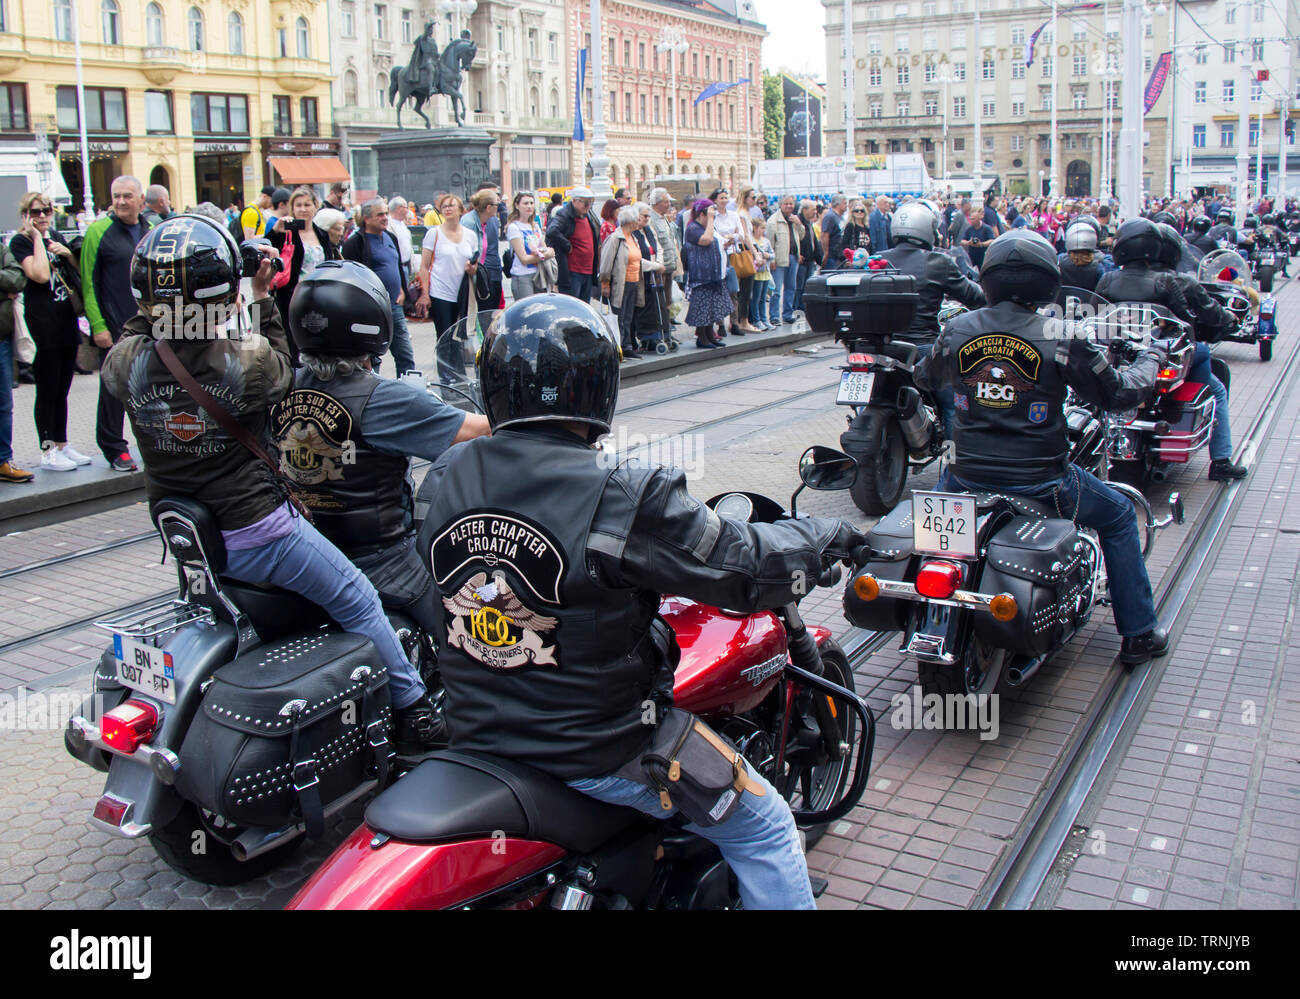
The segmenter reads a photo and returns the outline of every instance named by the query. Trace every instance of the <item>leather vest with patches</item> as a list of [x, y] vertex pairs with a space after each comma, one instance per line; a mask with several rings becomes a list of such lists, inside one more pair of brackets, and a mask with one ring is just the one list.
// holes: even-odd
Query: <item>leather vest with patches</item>
[[606, 490], [612, 475], [631, 476], [642, 492], [649, 473], [615, 469], [571, 432], [538, 428], [522, 432], [507, 429], [452, 449], [429, 472], [439, 477], [419, 539], [421, 556], [429, 560], [437, 590], [434, 608], [442, 617], [439, 666], [446, 693], [445, 712], [452, 746], [519, 760], [565, 780], [599, 776], [615, 770], [643, 748], [651, 734], [644, 717], [656, 670], [664, 661], [650, 634], [660, 598], [649, 591], [600, 585], [586, 561], [592, 522], [608, 491], [610, 499], [601, 510], [601, 526], [610, 526], [610, 506], [615, 506], [616, 533], [626, 534], [636, 516], [637, 487]]
[[1070, 258], [1068, 254], [1064, 254], [1059, 261], [1062, 285], [1093, 291], [1102, 275], [1102, 269], [1100, 264], [1095, 258], [1090, 264], [1081, 267], [1075, 264]]
[[364, 410], [380, 378], [364, 370], [323, 383], [304, 368], [295, 373], [295, 389], [274, 409], [273, 431], [280, 450], [280, 464], [284, 475], [297, 484], [296, 492], [313, 513], [315, 527], [349, 557], [372, 553], [398, 542], [413, 529], [413, 504], [407, 457], [378, 453], [367, 444], [360, 430]]

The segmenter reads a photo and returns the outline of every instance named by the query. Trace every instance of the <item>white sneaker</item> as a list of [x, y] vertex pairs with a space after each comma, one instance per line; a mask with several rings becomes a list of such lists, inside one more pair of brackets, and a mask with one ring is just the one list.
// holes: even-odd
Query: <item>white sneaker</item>
[[65, 444], [60, 450], [61, 454], [72, 461], [78, 466], [87, 466], [92, 463], [92, 459], [77, 451], [69, 444]]
[[78, 467], [76, 462], [65, 456], [60, 449], [50, 448], [43, 453], [40, 466], [42, 470], [63, 471], [73, 471]]

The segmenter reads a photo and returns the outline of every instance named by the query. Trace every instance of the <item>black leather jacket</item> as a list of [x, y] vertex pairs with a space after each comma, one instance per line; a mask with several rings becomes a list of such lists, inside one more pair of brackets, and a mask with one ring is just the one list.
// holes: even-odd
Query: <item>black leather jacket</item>
[[1179, 319], [1194, 325], [1195, 318], [1180, 284], [1172, 271], [1157, 268], [1141, 263], [1130, 263], [1102, 276], [1096, 287], [1096, 293], [1111, 303], [1145, 303], [1163, 306]]
[[688, 493], [682, 471], [623, 462], [615, 466], [571, 431], [537, 423], [527, 430], [509, 428], [449, 450], [428, 472], [436, 483], [417, 547], [431, 563], [441, 618], [439, 659], [451, 745], [515, 759], [566, 780], [609, 774], [641, 752], [652, 733], [645, 720], [648, 696], [671, 688], [671, 633], [655, 617], [662, 592], [742, 611], [780, 606], [795, 599], [798, 579], [815, 579], [830, 556], [846, 552], [862, 536], [841, 521], [809, 518], [757, 526], [721, 518]]
[[1183, 293], [1192, 316], [1193, 328], [1197, 340], [1207, 343], [1214, 343], [1222, 340], [1225, 334], [1235, 328], [1237, 324], [1235, 317], [1210, 296], [1194, 274], [1161, 268], [1163, 272], [1171, 275]]
[[[572, 201], [563, 204], [553, 212], [546, 228], [545, 236], [547, 245], [554, 249], [560, 288], [567, 288], [571, 273], [569, 257], [572, 247], [571, 240], [577, 221], [577, 214]], [[599, 226], [590, 210], [585, 217], [591, 229], [593, 249], [593, 260], [591, 274], [594, 280], [598, 273], [601, 244], [599, 237]]]
[[1060, 480], [1068, 471], [1068, 441], [1063, 406], [1069, 387], [1089, 401], [1112, 411], [1135, 407], [1150, 395], [1162, 355], [1153, 350], [1122, 372], [1115, 370], [1099, 347], [1085, 339], [1060, 336], [1045, 317], [1010, 301], [955, 317], [944, 330], [933, 353], [921, 361], [913, 375], [917, 386], [932, 392], [951, 386], [956, 404], [954, 473], [971, 483], [1028, 485]]
[[1208, 231], [1205, 233], [1196, 233], [1186, 239], [1187, 243], [1194, 248], [1204, 254], [1218, 248], [1217, 244]]
[[907, 332], [895, 335], [894, 339], [916, 344], [932, 344], [939, 334], [937, 315], [945, 297], [953, 298], [970, 309], [985, 305], [985, 297], [979, 285], [963, 276], [954, 261], [945, 254], [909, 244], [900, 244], [882, 255], [903, 273], [915, 277], [919, 300], [912, 325]]

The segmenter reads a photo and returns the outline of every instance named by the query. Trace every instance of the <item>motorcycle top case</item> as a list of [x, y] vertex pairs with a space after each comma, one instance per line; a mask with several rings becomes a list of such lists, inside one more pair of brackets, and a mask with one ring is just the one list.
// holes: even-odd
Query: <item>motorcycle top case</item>
[[874, 334], [894, 334], [906, 331], [912, 325], [918, 300], [914, 277], [896, 272], [848, 269], [825, 271], [807, 279], [803, 294], [804, 309], [810, 327], [814, 332], [839, 334], [843, 325], [850, 327], [846, 338]]
[[1091, 550], [1078, 537], [1076, 525], [1070, 520], [1017, 515], [998, 530], [988, 543], [978, 591], [988, 594], [1010, 593], [1017, 602], [1018, 614], [1005, 623], [984, 612], [975, 616], [975, 633], [986, 645], [1020, 655], [1033, 656], [1045, 654], [1063, 640], [1067, 626], [1072, 632], [1084, 622], [1078, 618], [1079, 598], [1092, 579]]
[[262, 645], [217, 670], [183, 741], [177, 787], [182, 796], [238, 825], [276, 828], [300, 819], [301, 809], [295, 789], [295, 769], [301, 785], [309, 783], [312, 771], [320, 780], [311, 792], [325, 808], [371, 778], [380, 753], [387, 757], [391, 707], [387, 668], [380, 664], [373, 644], [363, 636], [323, 629]]
[[[876, 579], [900, 582], [909, 580], [914, 574], [912, 501], [910, 497], [900, 503], [868, 532], [868, 544], [873, 551], [873, 558], [858, 572], [872, 574]], [[874, 601], [863, 601], [854, 591], [851, 578], [844, 592], [844, 611], [847, 620], [855, 626], [874, 631], [900, 630], [904, 627], [909, 602], [895, 597], [878, 596]]]

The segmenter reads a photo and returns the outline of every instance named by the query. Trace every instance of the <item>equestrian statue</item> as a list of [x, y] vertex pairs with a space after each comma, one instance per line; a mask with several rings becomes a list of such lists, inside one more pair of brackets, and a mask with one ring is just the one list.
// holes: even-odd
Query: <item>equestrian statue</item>
[[433, 127], [422, 107], [431, 95], [438, 94], [448, 96], [457, 125], [464, 126], [466, 107], [461, 91], [462, 73], [471, 67], [477, 54], [477, 45], [467, 30], [462, 30], [459, 38], [450, 42], [440, 56], [433, 36], [434, 22], [429, 20], [422, 35], [415, 41], [409, 62], [405, 67], [395, 66], [390, 70], [389, 104], [396, 108], [397, 124], [401, 128], [400, 111], [409, 98], [413, 110], [424, 120], [427, 129]]

